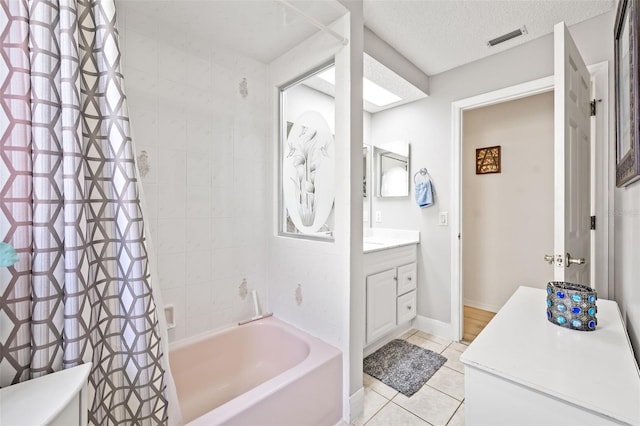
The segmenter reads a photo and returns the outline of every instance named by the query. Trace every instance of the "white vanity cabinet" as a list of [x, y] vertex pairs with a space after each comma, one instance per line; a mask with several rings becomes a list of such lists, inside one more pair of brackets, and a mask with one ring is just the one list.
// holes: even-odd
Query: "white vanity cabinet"
[[369, 344], [381, 338], [391, 332], [398, 326], [408, 322], [416, 316], [416, 293], [417, 283], [416, 244], [409, 245], [371, 252], [365, 254], [364, 265], [366, 280], [366, 343]]

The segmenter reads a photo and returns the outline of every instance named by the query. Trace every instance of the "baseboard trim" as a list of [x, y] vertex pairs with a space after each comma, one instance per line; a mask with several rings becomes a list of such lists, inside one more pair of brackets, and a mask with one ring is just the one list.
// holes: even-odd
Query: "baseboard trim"
[[440, 337], [450, 340], [458, 340], [458, 337], [454, 331], [451, 323], [446, 323], [442, 321], [425, 317], [420, 315], [417, 315], [413, 322], [413, 327], [421, 331]]
[[363, 414], [364, 410], [364, 387], [362, 387], [349, 397], [349, 424], [354, 424], [355, 420]]
[[442, 321], [426, 317], [419, 315], [417, 315], [413, 323], [413, 327], [417, 329], [426, 333], [432, 334], [439, 337], [445, 338], [449, 340], [456, 340], [457, 336], [455, 334], [451, 323], [447, 323]]
[[499, 312], [500, 306], [497, 306], [476, 301], [467, 299], [465, 297], [464, 301], [464, 305], [483, 310], [495, 313]]
[[364, 347], [363, 352], [363, 357], [366, 357], [379, 349], [383, 346], [395, 339], [398, 338], [411, 328], [411, 324], [412, 323], [408, 322], [395, 328], [384, 336], [373, 342]]

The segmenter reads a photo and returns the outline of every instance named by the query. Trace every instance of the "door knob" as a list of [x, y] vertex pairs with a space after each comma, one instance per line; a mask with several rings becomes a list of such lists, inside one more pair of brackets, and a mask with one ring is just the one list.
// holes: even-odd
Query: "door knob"
[[547, 263], [552, 264], [554, 260], [554, 256], [552, 255], [545, 254], [544, 257], [544, 259]]
[[568, 269], [572, 264], [581, 265], [585, 263], [585, 259], [583, 258], [574, 258], [568, 253], [566, 253], [565, 258], [565, 265]]

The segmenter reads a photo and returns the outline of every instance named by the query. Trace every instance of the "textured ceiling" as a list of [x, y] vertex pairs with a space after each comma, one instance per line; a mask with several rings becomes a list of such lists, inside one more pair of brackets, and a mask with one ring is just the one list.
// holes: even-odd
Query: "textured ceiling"
[[[187, 33], [190, 38], [199, 41], [215, 41], [215, 44], [238, 52], [264, 63], [269, 63], [318, 31], [315, 27], [297, 13], [275, 0], [117, 0], [115, 6], [143, 14], [148, 21], [155, 22], [165, 34], [170, 35], [176, 30]], [[345, 8], [335, 1], [317, 0], [287, 0], [291, 4], [325, 25], [334, 21], [345, 13]]]
[[[433, 75], [482, 58], [550, 33], [555, 23], [563, 21], [571, 25], [609, 11], [615, 6], [615, 0], [364, 0], [365, 25], [428, 75]], [[135, 21], [141, 25], [151, 25], [158, 36], [169, 41], [178, 33], [197, 43], [221, 45], [266, 64], [272, 61], [318, 31], [306, 19], [275, 0], [117, 0], [117, 6], [145, 18]], [[365, 75], [380, 85], [412, 100], [424, 95], [408, 83], [379, 63], [365, 60]], [[326, 25], [343, 15], [346, 9], [338, 2], [333, 0], [288, 0], [289, 3]], [[527, 34], [494, 47], [487, 47], [487, 41], [525, 25]], [[369, 103], [367, 110], [376, 113], [377, 108]]]
[[[555, 23], [563, 21], [571, 25], [609, 11], [615, 4], [615, 0], [364, 0], [365, 25], [428, 75], [433, 75], [551, 33]], [[189, 36], [201, 40], [212, 40], [267, 64], [317, 31], [307, 20], [274, 0], [117, 0], [118, 6], [134, 9], [161, 25], [188, 32]], [[290, 3], [327, 25], [345, 13], [344, 7], [334, 0], [289, 0]], [[529, 33], [490, 49], [486, 44], [488, 40], [523, 26], [527, 27]]]
[[[136, 16], [136, 25], [150, 25], [153, 33], [170, 43], [177, 31], [185, 36], [195, 44], [207, 43], [225, 47], [266, 64], [271, 62], [319, 30], [305, 19], [276, 0], [168, 0], [117, 0], [117, 8], [128, 11], [128, 16]], [[384, 107], [378, 107], [365, 101], [365, 110], [372, 113], [419, 99], [426, 95], [386, 67], [365, 54], [364, 65], [365, 76], [374, 82], [400, 96], [403, 100]], [[287, 0], [294, 6], [327, 26], [345, 13], [345, 9], [336, 1], [316, 0]], [[324, 93], [334, 96], [334, 87], [316, 77], [310, 80], [305, 84]]]
[[[428, 75], [433, 75], [502, 51], [553, 32], [553, 24], [563, 21], [569, 26], [607, 12], [615, 6], [614, 0], [454, 0], [364, 0], [365, 25]], [[527, 34], [491, 48], [486, 45], [489, 40], [524, 26], [528, 29]]]

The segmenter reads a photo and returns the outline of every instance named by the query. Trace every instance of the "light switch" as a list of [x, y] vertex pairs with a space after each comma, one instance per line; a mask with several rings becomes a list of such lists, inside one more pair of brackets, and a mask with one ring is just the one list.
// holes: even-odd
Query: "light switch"
[[381, 211], [376, 211], [375, 214], [375, 219], [376, 223], [381, 223], [382, 221], [382, 215]]
[[369, 212], [367, 211], [363, 211], [363, 220], [364, 222], [368, 222], [369, 220]]
[[448, 224], [448, 213], [446, 212], [440, 212], [439, 214], [439, 218], [438, 225], [441, 226], [447, 226]]

